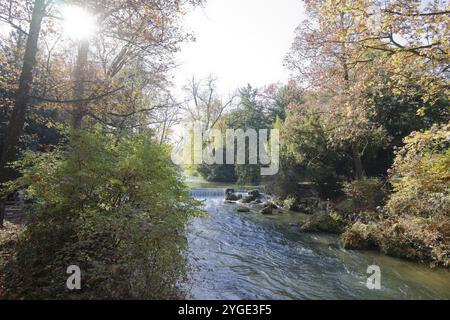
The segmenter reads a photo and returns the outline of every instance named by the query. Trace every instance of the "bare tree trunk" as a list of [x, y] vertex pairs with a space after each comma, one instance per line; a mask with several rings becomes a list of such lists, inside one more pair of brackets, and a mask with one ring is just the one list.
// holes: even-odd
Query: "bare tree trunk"
[[0, 229], [4, 227], [5, 210], [6, 201], [3, 199], [1, 199], [0, 202]]
[[355, 175], [355, 179], [358, 180], [358, 181], [363, 179], [364, 177], [364, 171], [361, 156], [358, 151], [354, 148], [353, 149], [353, 156]]
[[[0, 183], [4, 183], [14, 178], [16, 174], [14, 170], [7, 168], [7, 164], [17, 160], [17, 148], [19, 144], [25, 122], [31, 87], [33, 80], [33, 70], [36, 64], [36, 57], [38, 49], [38, 41], [42, 23], [45, 13], [46, 7], [45, 0], [35, 0], [26, 46], [21, 74], [19, 82], [19, 87], [15, 96], [15, 105], [12, 111], [7, 128], [3, 144], [3, 148], [0, 161]], [[6, 198], [0, 198], [0, 227], [3, 227], [5, 204]]]
[[89, 46], [89, 41], [82, 41], [78, 48], [78, 53], [77, 60], [74, 72], [74, 79], [75, 83], [73, 91], [73, 96], [74, 100], [81, 100], [73, 104], [72, 117], [72, 127], [78, 130], [82, 128], [83, 117], [85, 116], [86, 112], [86, 102], [81, 101], [86, 97], [84, 97], [85, 91], [85, 84], [87, 71]]

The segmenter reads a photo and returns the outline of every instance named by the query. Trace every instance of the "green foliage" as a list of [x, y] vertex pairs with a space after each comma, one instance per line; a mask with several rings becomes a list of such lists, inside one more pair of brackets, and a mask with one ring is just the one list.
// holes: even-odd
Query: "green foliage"
[[298, 206], [297, 199], [294, 197], [291, 196], [287, 198], [283, 201], [283, 208], [287, 210], [291, 210], [294, 211], [298, 210]]
[[[262, 103], [258, 98], [258, 91], [249, 85], [240, 90], [240, 103], [239, 107], [223, 117], [217, 127], [221, 127], [224, 135], [226, 129], [231, 129], [235, 130], [240, 129], [246, 130], [251, 129], [257, 130], [271, 128], [272, 125], [271, 114], [266, 111]], [[251, 164], [206, 165], [198, 165], [198, 171], [206, 180], [218, 182], [236, 182], [242, 185], [253, 184], [257, 184], [261, 182], [260, 167], [259, 163], [255, 165]], [[246, 145], [247, 163], [248, 161], [248, 141], [246, 141]], [[226, 148], [223, 153], [226, 154]], [[259, 132], [257, 137], [259, 140]]]
[[[281, 158], [282, 160], [281, 167], [288, 172], [295, 169], [296, 175], [289, 174], [285, 176], [288, 179], [297, 178], [297, 183], [302, 181], [313, 182], [317, 184], [320, 193], [323, 198], [328, 198], [336, 196], [339, 192], [339, 188], [341, 176], [350, 176], [352, 165], [348, 160], [344, 152], [337, 152], [337, 150], [329, 146], [329, 131], [326, 120], [326, 113], [319, 110], [311, 99], [323, 99], [319, 97], [310, 97], [304, 105], [295, 105], [290, 107], [287, 112], [287, 117], [282, 134], [283, 145]], [[289, 159], [289, 162], [283, 162], [284, 159]]]
[[[171, 164], [167, 148], [153, 142], [153, 137], [149, 133], [112, 135], [100, 127], [91, 132], [77, 132], [72, 134], [69, 146], [51, 153], [40, 154], [27, 152], [21, 164], [23, 175], [15, 184], [26, 188], [27, 196], [35, 202], [31, 207], [32, 213], [24, 235], [19, 243], [17, 261], [9, 266], [9, 286], [17, 289], [11, 291], [21, 297], [38, 298], [178, 298], [181, 290], [176, 286], [184, 274], [185, 262], [182, 254], [185, 247], [184, 226], [188, 217], [196, 211], [196, 204], [190, 200], [176, 167]], [[83, 290], [73, 294], [65, 290], [66, 268], [70, 265], [79, 265], [82, 271]]]
[[307, 221], [301, 226], [301, 230], [307, 232], [320, 232], [340, 234], [343, 230], [343, 224], [340, 218], [336, 213], [332, 212], [331, 213], [325, 212], [319, 212], [309, 217]]
[[391, 181], [394, 187], [395, 192], [390, 198], [387, 204], [387, 209], [394, 215], [406, 215], [436, 218], [441, 218], [448, 217], [450, 210], [450, 143], [449, 139], [450, 135], [450, 124], [446, 124], [441, 126], [435, 125], [429, 130], [422, 132], [416, 132], [405, 138], [405, 146], [398, 151], [391, 173]]
[[362, 180], [356, 180], [351, 182], [347, 182], [343, 184], [343, 191], [351, 200], [353, 204], [353, 210], [361, 211], [370, 210], [374, 211], [377, 207], [382, 205], [387, 195], [387, 191], [383, 183], [380, 179], [376, 178], [367, 178]]
[[228, 165], [224, 164], [224, 165], [215, 164], [213, 165], [201, 164], [197, 166], [197, 171], [205, 180], [210, 181], [216, 182], [235, 183], [237, 179], [236, 178], [235, 165]]
[[348, 228], [345, 231], [341, 236], [341, 240], [344, 248], [347, 249], [361, 249], [378, 248], [378, 236], [381, 231], [376, 224], [365, 224], [358, 221]]
[[448, 220], [441, 220], [438, 222], [432, 223], [428, 220], [420, 218], [414, 218], [406, 216], [385, 221], [381, 226], [379, 236], [379, 245], [382, 251], [387, 254], [412, 260], [430, 263], [435, 266], [450, 268], [450, 247], [448, 241], [450, 233], [450, 224]]
[[444, 125], [435, 125], [429, 130], [422, 132], [414, 132], [404, 140], [405, 146], [397, 152], [391, 174], [391, 182], [394, 188], [394, 193], [390, 196], [385, 209], [391, 218], [386, 223], [381, 244], [384, 251], [388, 253], [416, 260], [427, 261], [437, 265], [450, 267], [450, 221], [449, 217], [450, 209], [450, 124]]
[[[404, 140], [405, 146], [397, 152], [391, 175], [391, 182], [395, 191], [388, 198], [383, 215], [383, 219], [369, 219], [365, 219], [365, 225], [358, 222], [351, 227], [341, 236], [346, 247], [351, 248], [377, 247], [388, 254], [413, 260], [425, 262], [448, 268], [450, 264], [450, 221], [449, 217], [450, 207], [450, 140], [450, 125], [434, 125], [430, 130], [422, 132], [414, 132]], [[353, 188], [349, 188], [347, 193], [357, 195]], [[370, 189], [363, 188], [370, 194]], [[354, 198], [365, 198], [356, 195]], [[361, 221], [361, 213], [357, 217]], [[376, 187], [375, 181], [371, 186]]]

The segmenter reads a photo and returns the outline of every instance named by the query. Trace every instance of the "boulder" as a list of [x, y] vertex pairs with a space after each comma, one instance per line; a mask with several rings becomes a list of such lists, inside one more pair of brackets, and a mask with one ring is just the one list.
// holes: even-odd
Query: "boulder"
[[242, 207], [240, 207], [236, 210], [239, 212], [246, 213], [250, 212], [250, 209], [246, 207], [240, 206]]
[[264, 208], [278, 209], [278, 206], [272, 202], [268, 201], [269, 202], [265, 202], [263, 206], [264, 206]]
[[313, 215], [301, 226], [301, 230], [307, 232], [324, 232], [329, 233], [340, 234], [343, 230], [343, 226], [341, 222], [337, 218], [334, 214], [329, 214], [325, 212], [321, 212]]
[[236, 201], [240, 200], [241, 197], [237, 195], [234, 193], [226, 193], [225, 198], [226, 201]]
[[273, 213], [273, 208], [269, 206], [268, 207], [264, 207], [264, 208], [260, 210], [260, 213], [264, 215], [272, 215]]

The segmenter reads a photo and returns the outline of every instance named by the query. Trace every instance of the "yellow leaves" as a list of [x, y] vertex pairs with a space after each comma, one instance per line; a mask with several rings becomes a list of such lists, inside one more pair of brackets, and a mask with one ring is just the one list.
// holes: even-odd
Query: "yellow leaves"
[[396, 95], [400, 95], [402, 94], [402, 90], [399, 88], [393, 88], [392, 91], [393, 94]]
[[417, 111], [417, 115], [423, 117], [425, 116], [425, 111], [427, 110], [423, 107], [419, 108]]
[[123, 185], [123, 182], [117, 179], [111, 179], [110, 178], [109, 183], [111, 186], [120, 185], [118, 186]]

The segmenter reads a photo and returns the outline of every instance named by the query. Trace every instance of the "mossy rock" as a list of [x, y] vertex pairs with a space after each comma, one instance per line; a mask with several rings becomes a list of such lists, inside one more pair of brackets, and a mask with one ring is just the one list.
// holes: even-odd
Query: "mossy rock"
[[365, 249], [374, 249], [378, 248], [378, 241], [376, 238], [377, 231], [375, 226], [362, 223], [358, 222], [354, 224], [341, 235], [341, 240], [342, 244], [345, 249], [354, 249], [358, 250]]
[[301, 226], [301, 230], [307, 232], [324, 232], [329, 233], [340, 234], [343, 230], [343, 226], [341, 222], [336, 219], [336, 217], [324, 212], [320, 212], [322, 213], [317, 213], [312, 216]]
[[227, 201], [237, 201], [241, 199], [242, 198], [234, 193], [228, 193], [230, 194], [226, 194], [225, 199]]
[[264, 208], [278, 209], [278, 206], [272, 202], [268, 201], [269, 202], [265, 202], [263, 205]]
[[240, 206], [242, 207], [240, 207], [236, 210], [239, 212], [246, 213], [250, 212], [250, 209], [246, 207]]
[[260, 210], [260, 213], [264, 215], [272, 215], [273, 213], [273, 208], [269, 206], [270, 207], [264, 207], [264, 208]]

